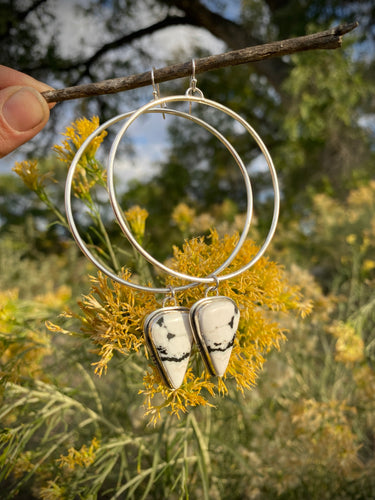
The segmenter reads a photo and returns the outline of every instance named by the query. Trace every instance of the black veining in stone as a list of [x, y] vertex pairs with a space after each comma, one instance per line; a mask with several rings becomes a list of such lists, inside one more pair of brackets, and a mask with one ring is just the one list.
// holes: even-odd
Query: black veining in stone
[[159, 347], [156, 347], [158, 351], [160, 358], [161, 361], [180, 362], [190, 356], [190, 352], [184, 353], [182, 356], [178, 357], [172, 357], [164, 355], [166, 354], [166, 353], [164, 349]]
[[[207, 345], [207, 349], [210, 353], [213, 352], [218, 351], [225, 352], [225, 351], [233, 346], [236, 335], [237, 334], [234, 334], [231, 340], [223, 347], [215, 347]], [[220, 343], [214, 343], [214, 346], [222, 345]]]

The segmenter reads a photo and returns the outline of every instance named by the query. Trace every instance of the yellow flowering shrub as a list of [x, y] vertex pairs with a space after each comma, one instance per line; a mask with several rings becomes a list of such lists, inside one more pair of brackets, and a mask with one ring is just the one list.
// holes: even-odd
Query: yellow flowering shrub
[[[218, 380], [209, 377], [204, 370], [198, 354], [194, 348], [183, 385], [177, 391], [166, 388], [156, 370], [150, 365], [144, 377], [144, 388], [140, 391], [145, 397], [146, 412], [155, 423], [164, 407], [171, 413], [178, 415], [192, 406], [212, 404], [209, 396], [228, 394], [230, 379], [241, 393], [253, 387], [265, 360], [265, 355], [273, 348], [279, 349], [281, 341], [285, 340], [285, 330], [279, 325], [280, 314], [294, 309], [303, 317], [311, 311], [311, 303], [302, 302], [298, 287], [289, 285], [281, 267], [263, 256], [253, 268], [234, 279], [220, 284], [220, 293], [233, 299], [240, 309], [241, 317], [238, 331], [226, 375]], [[115, 352], [125, 355], [141, 352], [143, 359], [148, 357], [143, 334], [143, 322], [146, 315], [160, 307], [153, 293], [142, 293], [110, 281], [101, 272], [95, 277], [91, 277], [91, 291], [78, 302], [82, 313], [65, 313], [65, 317], [78, 319], [81, 331], [97, 346], [98, 361], [94, 363], [96, 373], [100, 375], [106, 373], [109, 362]], [[209, 239], [197, 238], [186, 242], [182, 249], [174, 248], [174, 256], [168, 264], [184, 274], [206, 276], [219, 266], [232, 251], [238, 239], [237, 229], [243, 225], [243, 218], [237, 214], [235, 205], [230, 200], [224, 200], [223, 204], [215, 209], [221, 224], [218, 232], [211, 230]], [[87, 147], [79, 162], [73, 184], [73, 191], [95, 214], [93, 221], [98, 222], [97, 233], [103, 232], [104, 226], [99, 220], [90, 191], [95, 184], [104, 184], [105, 173], [95, 156], [104, 136], [104, 131]], [[69, 164], [84, 141], [99, 125], [98, 117], [91, 120], [79, 119], [65, 130], [63, 144], [53, 147], [60, 161]], [[173, 210], [172, 219], [184, 234], [188, 235], [197, 224], [195, 212], [182, 202]], [[142, 243], [148, 211], [135, 205], [124, 214], [137, 240]], [[174, 278], [166, 280], [165, 276], [154, 277], [137, 259], [138, 268], [132, 273], [126, 269], [122, 269], [122, 277], [144, 283], [157, 278], [167, 286], [176, 286], [180, 283]], [[259, 250], [253, 241], [248, 240], [232, 264], [228, 267], [228, 272], [244, 266]], [[177, 299], [181, 304], [188, 307], [204, 296], [205, 287], [196, 287], [188, 290]], [[110, 245], [109, 236], [105, 233], [103, 239], [107, 244], [114, 268], [119, 269], [114, 249]], [[70, 331], [48, 322], [49, 330], [66, 333]], [[214, 226], [215, 219], [210, 215], [206, 229]]]
[[[0, 292], [0, 382], [8, 381], [15, 382], [19, 381], [23, 377], [30, 377], [38, 379], [42, 379], [46, 377], [41, 362], [43, 358], [51, 353], [51, 345], [49, 336], [42, 330], [37, 329], [39, 325], [33, 324], [32, 319], [44, 313], [45, 315], [45, 306], [40, 302], [31, 302], [23, 301], [19, 298], [17, 289]], [[22, 315], [28, 315], [28, 324], [23, 324]]]
[[[261, 431], [252, 440], [251, 446], [240, 442], [237, 451], [244, 462], [242, 472], [245, 476], [248, 468], [251, 472], [247, 478], [248, 486], [248, 498], [289, 498], [292, 494], [294, 498], [314, 498], [316, 485], [320, 485], [319, 499], [342, 498], [333, 496], [331, 492], [340, 491], [342, 477], [351, 482], [363, 474], [363, 465], [358, 456], [360, 443], [353, 424], [357, 416], [356, 408], [343, 401], [332, 399], [324, 402], [311, 398], [301, 398], [294, 402], [290, 396], [281, 398], [282, 404], [273, 409], [267, 407], [262, 413]], [[328, 471], [329, 485], [322, 487]]]
[[[375, 247], [375, 181], [373, 180], [364, 185], [349, 192], [346, 202], [340, 202], [325, 194], [319, 194], [314, 197], [314, 211], [311, 217], [313, 221], [313, 237], [327, 255], [336, 258], [338, 249], [342, 260], [338, 264], [350, 264], [354, 258], [364, 259], [363, 269], [366, 273], [371, 272], [374, 268], [373, 254]], [[333, 249], [330, 245], [334, 238], [337, 246]]]
[[[178, 415], [192, 406], [213, 404], [207, 398], [216, 394], [226, 395], [228, 391], [228, 381], [234, 380], [237, 390], [242, 392], [253, 387], [265, 360], [265, 355], [273, 348], [279, 349], [281, 341], [285, 340], [285, 333], [278, 323], [278, 315], [294, 309], [303, 317], [311, 311], [311, 303], [302, 303], [298, 287], [288, 285], [281, 267], [263, 256], [254, 267], [234, 279], [220, 283], [220, 294], [232, 298], [237, 304], [241, 313], [239, 328], [227, 371], [223, 378], [216, 380], [209, 377], [204, 370], [197, 352], [193, 352], [183, 385], [177, 390], [166, 388], [155, 368], [151, 364], [144, 378], [144, 388], [140, 391], [145, 397], [146, 414], [150, 416], [152, 422], [156, 422], [162, 409], [167, 408], [170, 413]], [[116, 351], [124, 355], [142, 350], [142, 356], [147, 356], [143, 332], [143, 320], [149, 313], [160, 307], [154, 294], [137, 291], [110, 280], [99, 271], [97, 277], [91, 277], [91, 291], [78, 302], [83, 314], [74, 316], [80, 321], [80, 328], [98, 347], [99, 361], [95, 363], [95, 370], [99, 375], [106, 373], [109, 362]], [[226, 255], [230, 253], [238, 239], [237, 234], [220, 239], [216, 232], [212, 232], [209, 243], [200, 238], [186, 242], [182, 249], [175, 248], [173, 258], [168, 264], [181, 272], [194, 275], [207, 275], [220, 265]], [[239, 254], [229, 267], [228, 272], [244, 265], [257, 253], [258, 247], [248, 239]], [[189, 289], [176, 298], [181, 305], [188, 307], [204, 296], [204, 286]], [[140, 279], [124, 270], [121, 275], [125, 280]], [[178, 286], [178, 280], [172, 277], [164, 285]], [[57, 332], [61, 328], [54, 325], [49, 326]]]
[[33, 468], [33, 464], [31, 460], [32, 458], [32, 453], [30, 450], [20, 454], [17, 458], [12, 472], [15, 478], [21, 478], [25, 473], [30, 472]]
[[304, 449], [305, 456], [304, 461], [306, 466], [328, 465], [331, 472], [335, 471], [339, 474], [359, 471], [360, 465], [357, 454], [359, 447], [358, 439], [352, 429], [352, 422], [357, 410], [344, 402], [331, 399], [329, 402], [320, 402], [312, 399], [308, 399], [295, 404], [291, 412], [291, 420], [294, 436], [293, 442]]

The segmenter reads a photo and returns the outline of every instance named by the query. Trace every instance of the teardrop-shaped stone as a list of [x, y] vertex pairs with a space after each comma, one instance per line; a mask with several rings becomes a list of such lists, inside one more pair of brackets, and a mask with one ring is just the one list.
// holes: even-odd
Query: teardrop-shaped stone
[[153, 312], [145, 319], [144, 330], [147, 345], [151, 355], [166, 385], [175, 389], [179, 388], [183, 381], [188, 365], [192, 346], [193, 338], [192, 332], [189, 320], [189, 309], [177, 306], [175, 307], [166, 307]]
[[232, 350], [240, 317], [240, 314], [237, 306], [233, 300], [224, 296], [216, 296], [202, 299], [193, 305], [190, 312], [190, 318], [193, 330], [195, 340], [199, 348], [208, 370], [212, 375], [223, 376], [226, 370]]

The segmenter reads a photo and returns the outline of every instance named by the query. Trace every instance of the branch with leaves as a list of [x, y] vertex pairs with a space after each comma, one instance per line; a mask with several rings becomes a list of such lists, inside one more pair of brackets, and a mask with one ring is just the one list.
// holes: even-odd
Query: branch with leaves
[[[269, 43], [202, 58], [195, 60], [195, 73], [199, 74], [229, 66], [241, 65], [283, 56], [303, 51], [323, 49], [335, 49], [342, 46], [342, 36], [357, 28], [358, 22], [348, 24], [340, 25], [331, 29], [309, 35]], [[144, 73], [87, 84], [56, 90], [44, 92], [43, 95], [47, 102], [58, 102], [87, 97], [116, 93], [152, 85], [151, 72], [149, 71]], [[154, 70], [154, 78], [156, 84], [192, 75], [192, 61], [188, 62], [177, 64]]]

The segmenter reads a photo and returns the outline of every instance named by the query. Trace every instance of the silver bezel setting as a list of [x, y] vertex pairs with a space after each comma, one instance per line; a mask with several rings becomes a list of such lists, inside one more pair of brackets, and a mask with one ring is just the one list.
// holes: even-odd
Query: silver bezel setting
[[154, 363], [164, 383], [168, 388], [172, 389], [176, 389], [168, 375], [167, 371], [164, 366], [157, 349], [151, 334], [152, 327], [157, 320], [161, 317], [166, 315], [170, 312], [184, 312], [189, 316], [189, 309], [185, 307], [179, 306], [172, 306], [170, 307], [165, 307], [152, 312], [145, 318], [144, 325], [143, 329], [147, 348]]
[[229, 297], [223, 296], [212, 296], [203, 298], [198, 301], [191, 307], [190, 312], [190, 322], [193, 334], [194, 340], [197, 345], [207, 370], [211, 376], [217, 376], [216, 371], [212, 362], [211, 356], [209, 351], [200, 326], [200, 322], [198, 320], [198, 315], [206, 306], [219, 299], [224, 299], [227, 301], [231, 301], [238, 311], [238, 307], [234, 300]]

